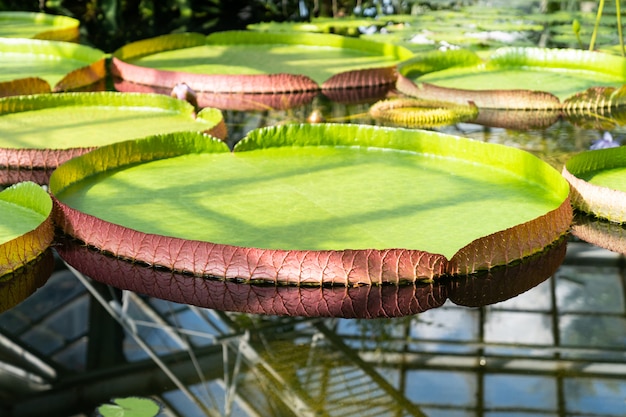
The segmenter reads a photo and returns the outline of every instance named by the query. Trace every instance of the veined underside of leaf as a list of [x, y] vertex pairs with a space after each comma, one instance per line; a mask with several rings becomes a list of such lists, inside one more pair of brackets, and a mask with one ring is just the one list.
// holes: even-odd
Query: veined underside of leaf
[[0, 220], [0, 282], [6, 276], [40, 256], [52, 243], [54, 232], [51, 217], [52, 203], [47, 193], [39, 186], [30, 182], [24, 182], [10, 187], [0, 192], [0, 212], [2, 216]]
[[570, 122], [579, 126], [609, 130], [616, 126], [620, 126], [626, 123], [626, 115], [623, 113], [626, 108], [626, 85], [618, 88], [610, 87], [593, 87], [572, 96], [566, 99], [563, 104], [563, 112]]
[[[291, 109], [302, 106], [311, 102], [319, 93], [318, 91], [301, 91], [292, 93], [261, 94], [253, 93], [236, 93], [238, 94], [222, 93], [196, 92], [197, 103], [199, 108], [210, 107], [223, 110], [250, 111], [277, 110]], [[133, 83], [118, 78], [114, 80], [115, 91], [154, 94], [164, 94], [169, 95], [171, 91], [170, 87]]]
[[0, 98], [9, 96], [34, 94], [49, 93], [51, 92], [51, 87], [47, 81], [37, 77], [30, 77], [28, 78], [24, 78], [11, 81], [0, 82]]
[[559, 110], [561, 106], [559, 99], [550, 93], [537, 91], [523, 90], [472, 90], [442, 87], [427, 83], [416, 83], [399, 74], [396, 86], [400, 92], [408, 96], [424, 100], [443, 101], [458, 104], [474, 103], [480, 109], [540, 110]]
[[[426, 132], [352, 125], [290, 125], [255, 131], [237, 145], [234, 154], [187, 134], [178, 138], [156, 137], [104, 147], [65, 163], [53, 174], [50, 185], [57, 207], [56, 222], [67, 234], [99, 249], [122, 258], [201, 276], [237, 281], [303, 285], [353, 285], [413, 282], [453, 274], [465, 274], [512, 262], [540, 251], [566, 232], [571, 220], [567, 184], [556, 171], [530, 154], [511, 148]], [[444, 158], [436, 163], [439, 169], [447, 156], [458, 155], [458, 176], [473, 164], [493, 164], [487, 177], [510, 171], [524, 183], [541, 185], [532, 192], [544, 194], [549, 202], [533, 216], [526, 212], [522, 223], [512, 222], [504, 229], [476, 237], [460, 247], [445, 249], [444, 255], [400, 242], [395, 234], [382, 248], [372, 249], [380, 236], [372, 231], [390, 229], [367, 210], [375, 200], [364, 203], [359, 187], [338, 171], [345, 169], [371, 173], [364, 191], [373, 198], [375, 189], [386, 203], [399, 198], [385, 194], [408, 184], [400, 177], [410, 171], [389, 172], [413, 165], [412, 154], [421, 159], [422, 152]], [[149, 175], [174, 181], [178, 175], [186, 184], [169, 185], [177, 194], [198, 198], [197, 202], [181, 200], [185, 207], [206, 206], [197, 214], [182, 214], [183, 207], [169, 213], [171, 201], [163, 190], [149, 194], [165, 197], [153, 214], [148, 208], [140, 209], [142, 220], [130, 227], [121, 224], [127, 216], [112, 218], [115, 210], [96, 215], [93, 210], [109, 201], [130, 196], [140, 197], [145, 191], [127, 190], [117, 197], [102, 188], [103, 194], [90, 187], [90, 198], [81, 198], [82, 179], [106, 171], [133, 174], [124, 167], [149, 159], [155, 170], [172, 164], [183, 169], [177, 174], [154, 171]], [[397, 222], [411, 213], [429, 213], [406, 209], [414, 204], [423, 205], [429, 199], [419, 198], [413, 203], [407, 200], [400, 208], [380, 206], [382, 218]], [[290, 198], [293, 185], [281, 181], [296, 179], [300, 193], [307, 177], [313, 193], [321, 184], [327, 196]], [[349, 213], [328, 221], [324, 220], [333, 210], [310, 214], [311, 202]], [[453, 235], [444, 234], [435, 240], [436, 231], [418, 245], [448, 242]], [[354, 238], [354, 232], [343, 233], [360, 218], [371, 218]], [[401, 224], [405, 238], [413, 239], [425, 232], [407, 232], [413, 224], [408, 220]], [[387, 166], [380, 179], [387, 184], [374, 185], [376, 164]], [[335, 186], [316, 176], [331, 174], [336, 164]], [[274, 198], [267, 198], [277, 192], [258, 187], [272, 186], [274, 180], [283, 192]], [[508, 211], [499, 199], [500, 215], [489, 217], [505, 219]], [[149, 179], [139, 172], [143, 189], [152, 187]], [[451, 209], [466, 202], [460, 197], [447, 203]], [[177, 231], [164, 233], [171, 216]], [[139, 207], [142, 203], [126, 201], [117, 207]], [[213, 186], [222, 183], [229, 184], [226, 194]], [[204, 156], [187, 157], [190, 148]], [[215, 222], [210, 225], [195, 225], [195, 220]], [[251, 216], [238, 214], [242, 209], [257, 213]], [[473, 199], [479, 199], [476, 191], [465, 190]], [[202, 184], [193, 185], [192, 177], [202, 178]], [[197, 167], [210, 167], [210, 172], [196, 171]], [[444, 217], [459, 220], [459, 212]], [[187, 219], [189, 226], [177, 220], [180, 215]], [[410, 198], [429, 197], [427, 191]], [[396, 210], [401, 217], [383, 214]], [[120, 178], [120, 184], [138, 181]], [[404, 198], [415, 192], [400, 191]], [[355, 198], [340, 198], [347, 192]], [[72, 206], [86, 204], [82, 210]], [[431, 164], [429, 157], [420, 161]], [[444, 212], [444, 205], [434, 212]], [[432, 228], [434, 217], [427, 221]], [[271, 236], [279, 245], [267, 240]], [[250, 222], [259, 224], [248, 229]], [[530, 198], [524, 191], [524, 201]]]
[[[12, 38], [0, 38], [0, 59], [3, 64], [3, 70], [0, 74], [0, 87], [5, 86], [15, 92], [15, 85], [26, 88], [18, 94], [29, 94], [32, 90], [32, 81], [17, 81], [26, 78], [40, 78], [49, 84], [51, 91], [64, 91], [77, 89], [97, 82], [106, 76], [106, 53], [87, 46], [67, 42]], [[0, 90], [0, 96], [9, 95]], [[14, 81], [18, 84], [5, 84]]]
[[478, 110], [476, 106], [471, 103], [465, 105], [459, 104], [454, 104], [409, 98], [401, 98], [397, 99], [391, 99], [377, 102], [370, 108], [369, 113], [373, 118], [387, 124], [402, 127], [408, 127], [413, 128], [417, 127], [426, 128], [430, 128], [438, 126], [470, 121], [474, 120], [478, 114]]
[[430, 309], [442, 306], [448, 298], [460, 305], [471, 306], [482, 306], [506, 300], [530, 289], [552, 276], [564, 259], [566, 250], [566, 238], [562, 238], [542, 252], [525, 259], [521, 262], [494, 268], [477, 274], [445, 278], [429, 283], [417, 282], [405, 285], [383, 285], [346, 287], [334, 286], [309, 287], [281, 285], [246, 284], [230, 280], [219, 280], [173, 272], [118, 258], [89, 247], [71, 238], [61, 238], [57, 249], [64, 260], [93, 279], [120, 288], [176, 302], [225, 311], [235, 311], [244, 313], [314, 317], [368, 318], [399, 317], [417, 314]]
[[154, 85], [173, 85], [182, 81], [198, 92], [229, 93], [282, 93], [353, 88], [392, 84], [396, 78], [396, 63], [412, 55], [410, 51], [397, 46], [333, 35], [230, 31], [214, 33], [206, 37], [192, 33], [167, 35], [126, 45], [114, 53], [111, 70], [114, 76], [139, 84]]

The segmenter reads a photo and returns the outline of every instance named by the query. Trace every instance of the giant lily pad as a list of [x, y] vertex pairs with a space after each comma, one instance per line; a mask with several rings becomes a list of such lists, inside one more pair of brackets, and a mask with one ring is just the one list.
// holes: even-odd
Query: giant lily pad
[[1, 297], [0, 310], [4, 310], [16, 304], [35, 290], [51, 272], [50, 267], [43, 267], [49, 272], [47, 276], [38, 274], [42, 272], [41, 265], [49, 265], [48, 255], [44, 255], [53, 241], [54, 231], [51, 218], [52, 202], [48, 194], [39, 186], [30, 182], [24, 182], [5, 189], [0, 194], [0, 293]]
[[0, 99], [0, 183], [10, 183], [28, 179], [37, 182], [46, 183], [51, 170], [63, 162], [99, 146], [128, 139], [178, 131], [202, 131], [223, 139], [227, 135], [221, 111], [213, 108], [205, 108], [196, 115], [193, 106], [184, 101], [157, 94], [126, 94], [111, 92], [95, 92], [91, 93], [65, 93], [7, 97]]
[[[62, 91], [77, 89], [97, 82], [105, 77], [106, 73], [105, 62], [106, 54], [96, 49], [87, 46], [67, 42], [14, 38], [0, 38], [0, 96], [19, 94], [30, 94], [39, 92]], [[33, 82], [40, 88], [34, 91]]]
[[80, 22], [76, 19], [67, 16], [53, 15], [42, 13], [12, 11], [8, 12], [0, 12], [0, 37], [5, 37], [28, 38], [61, 41], [78, 41], [79, 37], [79, 28]]
[[566, 250], [566, 238], [560, 239], [544, 251], [526, 258], [521, 262], [495, 267], [490, 270], [468, 275], [444, 278], [428, 283], [417, 282], [405, 285], [385, 285], [345, 287], [335, 286], [312, 287], [250, 284], [214, 279], [155, 268], [107, 254], [67, 237], [61, 237], [56, 248], [64, 260], [93, 279], [116, 287], [171, 301], [195, 305], [206, 308], [247, 313], [315, 317], [374, 318], [408, 316], [441, 306], [449, 299], [460, 305], [476, 307], [500, 302], [518, 295], [536, 286], [554, 274], [565, 258]]
[[[418, 85], [412, 89], [420, 98], [446, 100], [450, 101], [454, 97], [465, 102], [472, 101], [480, 108], [559, 108], [559, 101], [591, 87], [620, 86], [626, 82], [626, 59], [609, 54], [569, 49], [525, 48], [501, 48], [492, 53], [486, 61], [477, 65], [464, 65], [458, 64], [448, 68], [434, 71], [419, 76], [413, 81]], [[412, 71], [413, 65], [409, 59], [400, 70], [404, 73]]]
[[571, 200], [574, 207], [579, 210], [616, 223], [626, 223], [626, 147], [612, 148], [583, 152], [574, 156], [568, 160], [563, 168], [563, 175], [571, 185]]
[[50, 189], [57, 204], [56, 222], [65, 233], [91, 246], [129, 260], [181, 272], [227, 280], [302, 285], [353, 285], [413, 282], [453, 274], [465, 274], [512, 262], [540, 251], [567, 232], [572, 217], [567, 183], [555, 169], [525, 151], [432, 132], [353, 125], [286, 125], [255, 130], [236, 145], [232, 154], [222, 141], [207, 141], [205, 136], [188, 133], [154, 137], [104, 146], [61, 165], [51, 176]]
[[112, 71], [114, 75], [128, 81], [146, 85], [170, 86], [183, 82], [198, 92], [239, 93], [279, 93], [328, 89], [362, 87], [395, 83], [397, 63], [413, 55], [409, 50], [392, 45], [329, 34], [249, 32], [245, 31], [217, 32], [208, 36], [192, 33], [167, 35], [137, 42], [126, 45], [115, 52], [112, 61]]

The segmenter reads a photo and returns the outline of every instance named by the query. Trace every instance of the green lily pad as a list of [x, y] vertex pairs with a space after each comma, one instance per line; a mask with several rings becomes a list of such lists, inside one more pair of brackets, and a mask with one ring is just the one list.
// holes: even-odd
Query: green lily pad
[[574, 207], [583, 212], [617, 223], [626, 223], [626, 147], [612, 148], [583, 152], [574, 156], [566, 162], [562, 173], [571, 185], [571, 200]]
[[211, 134], [222, 139], [227, 135], [221, 111], [213, 108], [205, 108], [196, 115], [193, 106], [185, 101], [162, 95], [106, 92], [89, 93], [65, 93], [7, 97], [0, 99], [0, 166], [7, 169], [0, 171], [0, 182], [7, 183], [16, 179], [9, 176], [20, 174], [21, 178], [41, 182], [34, 170], [50, 170], [67, 160], [102, 145], [162, 133], [181, 131], [198, 131]]
[[128, 397], [124, 398], [117, 398], [111, 401], [114, 404], [103, 404], [98, 407], [98, 413], [103, 417], [154, 417], [158, 415], [161, 409], [160, 405], [150, 398], [134, 397]]
[[555, 169], [530, 154], [513, 148], [430, 132], [355, 125], [285, 125], [253, 131], [230, 152], [225, 144], [188, 133], [154, 137], [105, 146], [62, 164], [51, 176], [50, 189], [59, 208], [56, 219], [66, 233], [90, 245], [120, 257], [193, 274], [236, 280], [318, 285], [330, 284], [349, 285], [427, 280], [447, 274], [468, 273], [508, 263], [542, 250], [566, 232], [571, 220], [567, 184]]
[[0, 37], [28, 38], [61, 41], [78, 41], [79, 37], [79, 20], [67, 16], [53, 15], [42, 13], [11, 11], [9, 12], [0, 12]]
[[[512, 90], [511, 85], [517, 90], [541, 91], [552, 94], [561, 100], [588, 88], [606, 86], [619, 87], [626, 82], [626, 59], [608, 54], [570, 49], [524, 48], [502, 48], [497, 50], [484, 62], [473, 66], [459, 65], [418, 76], [414, 81], [418, 84], [428, 84], [451, 90], [473, 91], [502, 90]], [[479, 108], [484, 107], [476, 102]]]
[[[60, 91], [72, 90], [92, 84], [104, 78], [106, 74], [105, 62], [106, 54], [94, 48], [83, 45], [67, 42], [16, 38], [0, 38], [0, 97], [8, 95], [6, 91], [15, 80], [39, 78], [47, 82], [49, 86], [47, 90]], [[27, 91], [23, 94], [33, 93], [31, 91]], [[12, 90], [10, 94], [16, 94]]]
[[335, 35], [307, 33], [279, 33], [244, 31], [215, 32], [207, 37], [191, 33], [168, 35], [128, 44], [114, 52], [112, 71], [114, 75], [125, 80], [141, 84], [158, 85], [173, 85], [182, 81], [198, 92], [255, 93], [275, 93], [316, 90], [320, 88], [337, 88], [364, 87], [393, 83], [395, 79], [395, 68], [397, 63], [413, 55], [410, 51], [402, 47]]
[[25, 265], [39, 256], [49, 247], [53, 239], [53, 229], [50, 217], [52, 205], [49, 195], [39, 186], [31, 182], [23, 182], [10, 187], [0, 192], [0, 237], [0, 281], [6, 275]]

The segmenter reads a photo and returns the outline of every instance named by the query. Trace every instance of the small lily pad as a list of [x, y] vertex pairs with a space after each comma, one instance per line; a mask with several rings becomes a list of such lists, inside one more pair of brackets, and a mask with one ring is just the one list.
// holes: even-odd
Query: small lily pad
[[155, 417], [159, 413], [161, 408], [160, 405], [150, 398], [136, 397], [128, 397], [124, 398], [116, 398], [112, 400], [112, 404], [104, 404], [98, 407], [98, 413], [103, 417]]
[[0, 37], [26, 38], [61, 41], [67, 41], [76, 42], [79, 38], [79, 20], [67, 16], [53, 15], [43, 13], [12, 11], [7, 12], [0, 12]]
[[125, 80], [141, 84], [168, 86], [183, 82], [198, 92], [237, 93], [278, 93], [375, 86], [395, 82], [397, 63], [414, 55], [408, 50], [398, 46], [329, 34], [238, 31], [216, 32], [208, 36], [192, 33], [166, 35], [129, 44], [115, 51], [112, 62], [112, 74]]
[[61, 165], [51, 176], [50, 189], [58, 206], [57, 223], [70, 236], [119, 257], [182, 272], [228, 280], [303, 285], [356, 285], [413, 282], [453, 274], [466, 274], [504, 264], [538, 253], [568, 231], [572, 216], [567, 183], [556, 170], [532, 155], [519, 149], [430, 132], [356, 125], [321, 124], [313, 125], [286, 125], [252, 131], [231, 153], [224, 143], [190, 133], [159, 136], [104, 146]]

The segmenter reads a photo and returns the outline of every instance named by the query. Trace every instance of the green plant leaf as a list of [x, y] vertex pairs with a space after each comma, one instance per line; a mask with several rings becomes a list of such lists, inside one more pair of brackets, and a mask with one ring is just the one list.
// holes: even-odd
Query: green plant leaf
[[[106, 54], [96, 49], [87, 46], [67, 42], [14, 38], [0, 38], [0, 59], [2, 66], [0, 73], [0, 88], [6, 82], [27, 78], [37, 77], [46, 81], [56, 91], [73, 89], [91, 84], [104, 78], [106, 74], [105, 65]], [[0, 96], [6, 95], [0, 89]]]
[[225, 127], [221, 111], [211, 108], [205, 108], [195, 115], [195, 109], [185, 101], [162, 95], [107, 92], [90, 93], [63, 93], [5, 97], [0, 100], [0, 165], [16, 170], [52, 169], [66, 160], [99, 146], [129, 139], [177, 131], [197, 131], [209, 133], [224, 139]]
[[53, 230], [50, 218], [52, 203], [48, 194], [39, 186], [31, 182], [23, 182], [10, 187], [0, 192], [0, 278], [5, 275], [23, 266], [37, 257], [50, 246], [53, 239]]
[[65, 16], [41, 13], [11, 11], [7, 12], [0, 12], [0, 37], [28, 38], [61, 41], [78, 41], [79, 37], [79, 20]]
[[464, 105], [424, 100], [399, 98], [381, 101], [374, 104], [370, 109], [369, 114], [375, 119], [386, 125], [414, 128], [416, 127], [429, 128], [474, 120], [478, 114], [478, 108], [472, 103]]
[[[336, 283], [349, 284], [429, 279], [444, 273], [461, 273], [510, 262], [541, 250], [565, 232], [571, 219], [567, 184], [556, 170], [530, 154], [516, 149], [431, 132], [352, 125], [291, 125], [255, 130], [236, 145], [233, 153], [192, 134], [163, 136], [105, 146], [61, 165], [51, 176], [50, 189], [61, 208], [58, 221], [70, 235], [118, 256], [202, 275], [245, 280], [265, 279], [289, 283]], [[354, 276], [335, 263], [315, 272], [329, 257], [382, 263], [383, 272], [360, 265], [353, 268]], [[409, 257], [405, 269], [388, 272], [384, 263], [395, 262], [388, 251]], [[293, 268], [300, 257], [318, 266]], [[502, 245], [502, 240], [513, 239], [511, 245]]]
[[103, 417], [155, 417], [160, 411], [161, 406], [152, 399], [140, 397], [128, 397], [126, 398], [117, 398], [112, 400], [113, 404], [104, 404], [98, 407], [98, 413]]
[[[213, 33], [204, 39], [196, 34], [180, 34], [163, 36], [126, 45], [114, 53], [113, 72], [126, 80], [147, 83], [151, 80], [152, 85], [170, 84], [175, 80], [186, 83], [198, 91], [233, 92], [278, 92], [315, 90], [324, 84], [324, 88], [338, 88], [389, 84], [395, 82], [395, 65], [413, 55], [409, 50], [394, 45], [329, 34], [235, 31]], [[333, 81], [333, 77], [344, 75], [341, 79]]]
[[548, 92], [561, 99], [591, 87], [604, 86], [618, 87], [626, 82], [626, 59], [613, 55], [596, 52], [568, 49], [528, 48], [501, 48], [492, 53], [485, 63], [469, 67], [453, 67], [429, 73], [418, 77], [415, 81], [419, 83], [426, 83], [446, 88], [478, 91], [483, 90], [511, 90], [513, 85], [517, 89]]

